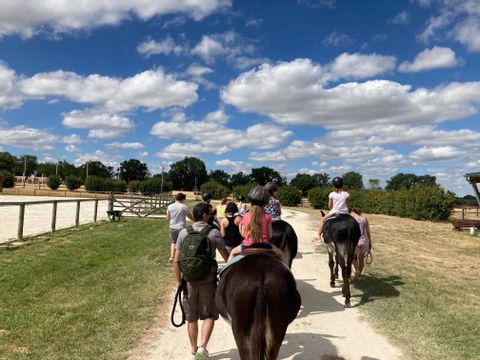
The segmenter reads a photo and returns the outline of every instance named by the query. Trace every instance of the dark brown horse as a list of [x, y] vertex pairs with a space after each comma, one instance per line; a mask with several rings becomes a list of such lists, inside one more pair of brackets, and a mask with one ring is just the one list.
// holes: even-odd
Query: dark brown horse
[[273, 244], [282, 250], [287, 258], [289, 267], [291, 268], [293, 260], [296, 257], [298, 249], [298, 241], [297, 236], [293, 228], [290, 224], [283, 220], [272, 221], [272, 236], [271, 243]]
[[[356, 247], [360, 237], [360, 229], [356, 220], [350, 214], [335, 214], [325, 222], [323, 229], [323, 237], [328, 250], [330, 273], [330, 286], [335, 287], [335, 278], [338, 277], [338, 266], [340, 266], [343, 280], [342, 294], [345, 298], [345, 306], [350, 307], [350, 284], [351, 266]], [[336, 269], [334, 272], [334, 265]]]
[[273, 255], [265, 253], [260, 253], [246, 256], [223, 271], [216, 293], [216, 305], [222, 317], [230, 323], [241, 360], [258, 360], [263, 359], [272, 360], [277, 358], [283, 340], [288, 326], [296, 317], [301, 305], [301, 299], [296, 287], [295, 279], [286, 265]]

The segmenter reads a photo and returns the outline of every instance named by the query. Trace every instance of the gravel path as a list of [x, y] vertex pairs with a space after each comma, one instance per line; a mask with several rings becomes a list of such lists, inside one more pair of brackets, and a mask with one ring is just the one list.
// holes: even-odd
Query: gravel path
[[[344, 309], [340, 288], [329, 288], [329, 273], [326, 254], [314, 252], [314, 248], [309, 242], [315, 234], [317, 224], [312, 224], [309, 215], [298, 211], [284, 210], [282, 217], [294, 227], [299, 239], [299, 253], [293, 263], [293, 270], [302, 299], [302, 306], [296, 320], [289, 326], [280, 353], [279, 359], [372, 360], [378, 359], [385, 360], [405, 359], [401, 352], [375, 331], [362, 319], [355, 302], [359, 298], [352, 298], [352, 308]], [[131, 352], [130, 360], [188, 359], [190, 355], [186, 326], [175, 328], [169, 322], [171, 303], [160, 309], [155, 324], [147, 331], [136, 349]], [[211, 359], [239, 359], [230, 326], [221, 317], [216, 323], [208, 348]]]
[[[52, 204], [39, 204], [37, 205], [25, 205], [24, 229], [23, 234], [25, 236], [37, 235], [51, 231], [52, 213]], [[19, 206], [11, 205], [13, 206], [0, 206], [0, 217], [1, 221], [0, 232], [0, 243], [16, 239], [18, 226], [18, 220]], [[58, 203], [57, 208], [57, 212], [56, 229], [68, 228], [75, 225], [76, 201], [69, 203]], [[0, 195], [0, 203], [11, 202], [43, 201], [52, 200], [75, 200], [75, 198], [55, 197]], [[94, 207], [94, 202], [81, 202], [79, 220], [80, 224], [85, 224], [93, 221]], [[107, 213], [108, 201], [99, 201], [97, 213], [97, 220], [107, 219]]]

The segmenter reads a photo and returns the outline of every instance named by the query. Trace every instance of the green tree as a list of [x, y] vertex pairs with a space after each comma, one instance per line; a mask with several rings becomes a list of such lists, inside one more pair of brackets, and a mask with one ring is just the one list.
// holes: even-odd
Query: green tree
[[0, 170], [5, 170], [13, 174], [14, 173], [16, 158], [8, 152], [0, 152]]
[[231, 180], [231, 176], [223, 170], [217, 169], [218, 170], [214, 170], [210, 171], [209, 176], [209, 180], [212, 181], [216, 182], [228, 188], [230, 185]]
[[289, 186], [293, 186], [295, 187], [302, 192], [302, 196], [306, 196], [309, 190], [317, 186], [317, 183], [315, 179], [312, 175], [306, 174], [297, 174], [290, 182]]
[[244, 174], [243, 172], [239, 172], [237, 173], [232, 175], [231, 178], [231, 184], [232, 188], [237, 186], [246, 185], [250, 183], [251, 182], [250, 178], [251, 179], [250, 175]]
[[50, 162], [47, 162], [43, 163], [39, 163], [37, 166], [36, 171], [38, 175], [38, 176], [42, 176], [42, 175], [47, 177], [51, 175], [55, 175], [57, 170], [57, 163]]
[[120, 171], [119, 175], [121, 180], [123, 180], [127, 183], [132, 180], [144, 180], [148, 177], [149, 173], [147, 164], [143, 163], [136, 159], [128, 159], [130, 160], [123, 161], [120, 165]]
[[385, 189], [388, 190], [395, 190], [410, 189], [414, 185], [419, 184], [431, 186], [437, 185], [435, 176], [426, 175], [418, 176], [412, 173], [399, 173], [394, 176], [389, 180], [387, 180], [387, 185]]
[[379, 190], [381, 189], [380, 184], [380, 180], [378, 179], [369, 179], [369, 188], [372, 190]]
[[252, 182], [255, 182], [261, 185], [265, 185], [268, 181], [269, 182], [275, 181], [279, 186], [286, 185], [286, 178], [281, 176], [282, 175], [275, 170], [267, 167], [263, 167], [259, 168], [253, 168], [250, 176]]
[[33, 174], [34, 174], [38, 164], [36, 156], [25, 154], [27, 155], [22, 155], [18, 157], [16, 157], [15, 166], [14, 172], [16, 176], [23, 176], [25, 171], [25, 176], [29, 176]]
[[101, 161], [88, 161], [80, 166], [78, 169], [81, 178], [84, 179], [87, 177], [87, 166], [88, 168], [88, 177], [93, 176], [101, 178], [112, 178], [113, 174], [113, 167], [104, 165]]
[[363, 189], [364, 187], [362, 177], [362, 175], [356, 172], [352, 171], [351, 171], [342, 175], [344, 187], [347, 189]]
[[314, 173], [316, 174], [312, 175], [316, 182], [316, 187], [325, 188], [329, 188], [331, 187], [330, 178], [328, 174], [326, 173]]
[[208, 181], [208, 175], [206, 167], [204, 162], [198, 158], [194, 157], [185, 157], [184, 159], [173, 164], [171, 166], [169, 173], [170, 178], [175, 189], [183, 189], [188, 190], [193, 189], [196, 185], [199, 189], [202, 184]]

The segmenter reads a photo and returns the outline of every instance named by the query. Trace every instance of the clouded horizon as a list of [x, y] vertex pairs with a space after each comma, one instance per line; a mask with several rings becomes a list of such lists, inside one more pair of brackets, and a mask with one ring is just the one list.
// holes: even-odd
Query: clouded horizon
[[200, 157], [210, 170], [222, 169], [230, 173], [268, 166], [291, 178], [298, 173], [328, 173], [332, 177], [350, 171], [360, 172], [366, 186], [369, 179], [381, 179], [381, 185], [399, 172], [436, 176], [438, 183], [461, 196], [473, 193], [463, 174], [480, 170], [480, 36], [480, 3], [475, 0], [415, 0], [399, 2], [372, 1], [286, 0], [282, 2], [218, 0], [149, 0], [106, 3], [90, 0], [80, 3], [60, 1], [54, 2], [0, 2], [0, 151], [36, 155], [40, 162], [65, 160], [78, 166], [87, 161], [100, 161], [115, 168], [124, 160], [135, 158], [147, 164], [153, 174], [186, 156]]

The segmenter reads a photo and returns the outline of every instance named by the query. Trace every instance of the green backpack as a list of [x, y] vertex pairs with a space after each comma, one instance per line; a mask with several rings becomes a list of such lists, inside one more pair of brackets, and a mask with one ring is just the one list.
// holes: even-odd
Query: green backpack
[[204, 280], [212, 271], [212, 267], [217, 265], [215, 259], [212, 258], [210, 240], [208, 239], [208, 235], [212, 228], [211, 226], [207, 225], [200, 231], [196, 231], [190, 226], [187, 227], [187, 235], [180, 246], [180, 255], [179, 266], [184, 278], [188, 282], [194, 282]]

